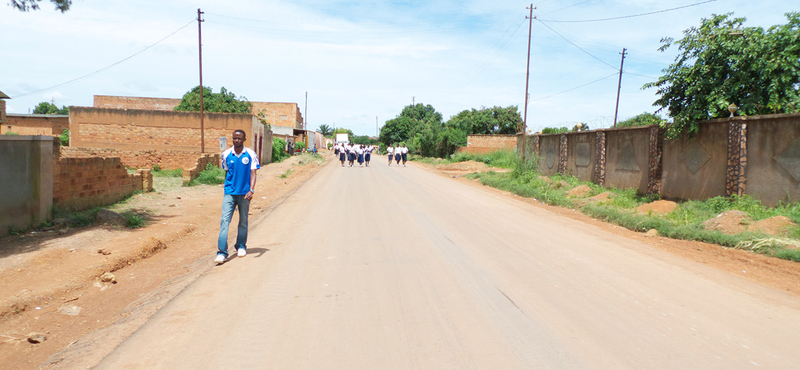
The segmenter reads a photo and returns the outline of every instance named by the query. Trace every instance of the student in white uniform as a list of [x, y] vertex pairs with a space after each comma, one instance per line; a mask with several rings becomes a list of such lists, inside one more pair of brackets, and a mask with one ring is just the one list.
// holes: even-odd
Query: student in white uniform
[[396, 147], [395, 148], [395, 158], [396, 166], [399, 167], [399, 163], [401, 159], [401, 156], [402, 148], [398, 146]]
[[356, 153], [355, 148], [352, 143], [348, 145], [348, 149], [347, 147], [349, 166], [352, 168], [356, 159]]
[[404, 143], [400, 149], [403, 165], [405, 168], [406, 166], [407, 158], [408, 148], [407, 148]]
[[361, 168], [362, 166], [363, 168], [364, 160], [364, 145], [357, 145], [355, 149], [357, 157], [358, 162]]
[[364, 155], [367, 168], [368, 167], [371, 159], [371, 154], [374, 149], [374, 146], [370, 145], [365, 148], [365, 153]]
[[390, 144], [390, 146], [388, 146], [386, 150], [388, 155], [388, 164], [390, 167], [393, 159], [394, 152], [393, 154], [393, 148]]
[[346, 158], [346, 155], [344, 147], [340, 142], [338, 145], [337, 143], [337, 148], [339, 159], [341, 163], [341, 166], [344, 167], [344, 163]]

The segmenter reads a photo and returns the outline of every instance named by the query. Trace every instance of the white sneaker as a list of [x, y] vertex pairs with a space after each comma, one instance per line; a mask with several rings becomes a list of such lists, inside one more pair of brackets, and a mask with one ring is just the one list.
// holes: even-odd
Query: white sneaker
[[215, 261], [216, 264], [219, 265], [223, 264], [225, 261], [225, 256], [221, 254], [217, 254]]
[[243, 257], [247, 255], [246, 250], [245, 248], [239, 248], [237, 252], [237, 256], [239, 257]]

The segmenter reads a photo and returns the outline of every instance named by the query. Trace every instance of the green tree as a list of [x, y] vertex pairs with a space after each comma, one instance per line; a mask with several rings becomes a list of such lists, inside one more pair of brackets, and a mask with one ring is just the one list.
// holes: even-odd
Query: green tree
[[453, 154], [458, 147], [465, 146], [467, 143], [467, 135], [464, 131], [451, 127], [449, 127], [438, 133], [437, 142], [438, 156], [445, 158]]
[[366, 135], [363, 135], [359, 136], [354, 136], [352, 142], [355, 144], [372, 145], [376, 145], [379, 143], [377, 139], [374, 139]]
[[[21, 11], [26, 12], [33, 10], [39, 10], [40, 8], [38, 3], [42, 0], [11, 0], [11, 5], [12, 7]], [[70, 9], [70, 7], [72, 4], [72, 0], [50, 0], [55, 6], [57, 10], [63, 13]]]
[[728, 107], [732, 103], [739, 107], [738, 115], [800, 112], [800, 92], [798, 88], [800, 81], [800, 12], [786, 13], [788, 24], [769, 27], [766, 31], [760, 27], [742, 27], [746, 18], [733, 18], [731, 13], [702, 19], [700, 27], [692, 27], [684, 31], [684, 37], [677, 41], [669, 37], [661, 39], [662, 45], [659, 50], [664, 51], [673, 46], [678, 47], [678, 54], [673, 64], [664, 70], [664, 75], [655, 82], [646, 84], [643, 88], [657, 87], [658, 98], [653, 105], [667, 110], [674, 121], [667, 131], [670, 136], [675, 137], [683, 133], [695, 134], [699, 128], [699, 120], [729, 116]]
[[333, 133], [333, 131], [332, 127], [326, 124], [323, 124], [319, 126], [318, 130], [323, 136], [328, 137]]
[[[205, 112], [228, 113], [252, 113], [252, 104], [243, 96], [237, 98], [235, 94], [221, 87], [219, 93], [214, 93], [210, 87], [203, 87], [203, 108]], [[181, 103], [173, 110], [177, 111], [200, 111], [200, 86], [196, 86], [182, 97]]]
[[35, 106], [32, 113], [35, 114], [46, 114], [69, 115], [69, 108], [63, 105], [62, 108], [58, 108], [56, 105], [49, 102], [41, 102]]
[[554, 128], [548, 127], [546, 127], [542, 129], [541, 133], [544, 134], [553, 134], [566, 133], [571, 131], [569, 128], [565, 127]]
[[643, 126], [657, 124], [662, 126], [666, 126], [666, 121], [659, 116], [652, 113], [645, 112], [630, 118], [617, 123], [617, 127]]
[[514, 134], [520, 130], [522, 125], [522, 119], [516, 106], [503, 107], [495, 106], [491, 108], [483, 107], [479, 110], [472, 109], [463, 111], [452, 117], [447, 121], [446, 126], [457, 128], [468, 134]]
[[438, 112], [430, 105], [419, 104], [405, 106], [399, 115], [393, 119], [387, 121], [381, 129], [379, 136], [380, 143], [395, 145], [394, 144], [411, 140], [412, 142], [407, 143], [412, 150], [413, 140], [417, 134], [428, 128], [437, 132], [443, 127], [442, 114]]

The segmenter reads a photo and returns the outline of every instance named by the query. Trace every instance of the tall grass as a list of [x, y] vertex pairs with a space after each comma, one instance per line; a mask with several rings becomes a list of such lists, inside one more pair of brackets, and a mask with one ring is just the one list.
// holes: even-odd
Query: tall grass
[[225, 180], [225, 172], [220, 168], [214, 165], [209, 163], [205, 170], [201, 171], [197, 178], [190, 181], [186, 186], [193, 186], [201, 184], [214, 185], [223, 184]]

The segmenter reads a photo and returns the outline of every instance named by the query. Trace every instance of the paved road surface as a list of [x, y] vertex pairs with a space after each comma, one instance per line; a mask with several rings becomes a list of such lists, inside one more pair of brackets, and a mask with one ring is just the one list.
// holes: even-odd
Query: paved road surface
[[676, 257], [604, 231], [497, 194], [488, 189], [467, 185], [413, 166], [388, 168], [381, 159], [369, 168], [340, 168], [337, 162], [327, 166], [251, 230], [249, 255], [214, 268], [197, 280], [98, 365], [102, 369], [720, 369], [800, 369], [800, 299]]

